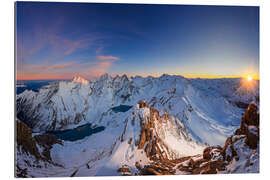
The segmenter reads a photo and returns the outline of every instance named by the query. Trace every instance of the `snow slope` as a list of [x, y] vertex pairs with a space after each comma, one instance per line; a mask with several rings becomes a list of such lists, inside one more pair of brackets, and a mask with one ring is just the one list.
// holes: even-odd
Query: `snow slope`
[[[151, 77], [144, 78], [139, 76], [129, 78], [125, 75], [113, 77], [107, 74], [91, 81], [78, 77], [69, 82], [63, 81], [44, 86], [37, 92], [27, 90], [17, 96], [17, 117], [29, 126], [34, 132], [43, 133], [49, 130], [61, 130], [73, 128], [88, 123], [94, 126], [104, 126], [106, 130], [73, 142], [69, 141], [63, 141], [63, 145], [55, 144], [50, 151], [52, 161], [63, 166], [53, 169], [40, 170], [37, 176], [80, 176], [103, 175], [121, 175], [115, 170], [122, 166], [128, 166], [133, 172], [137, 171], [136, 165], [144, 166], [155, 159], [164, 158], [172, 160], [188, 156], [193, 156], [202, 153], [206, 145], [224, 145], [226, 139], [239, 127], [244, 109], [238, 106], [239, 102], [245, 104], [258, 99], [258, 82], [253, 90], [247, 91], [243, 88], [241, 79], [187, 79], [181, 76], [163, 75], [157, 78]], [[111, 109], [120, 105], [134, 106], [126, 112], [116, 112]], [[141, 106], [142, 102], [148, 105]], [[24, 155], [19, 157], [23, 159]]]
[[[102, 175], [120, 175], [116, 170], [123, 165], [127, 165], [131, 170], [136, 171], [135, 163], [139, 162], [141, 166], [145, 165], [151, 161], [143, 148], [139, 149], [138, 147], [138, 143], [140, 139], [141, 130], [140, 119], [150, 119], [150, 110], [148, 107], [142, 108], [136, 106], [127, 112], [123, 113], [118, 113], [111, 111], [101, 119], [102, 125], [107, 125], [107, 127], [104, 131], [74, 142], [64, 141], [63, 145], [56, 144], [51, 151], [52, 160], [56, 163], [64, 165], [64, 169], [73, 169], [73, 171], [77, 171], [76, 176]], [[164, 144], [167, 149], [167, 156], [172, 159], [202, 153], [205, 146], [200, 145], [190, 139], [187, 134], [184, 134], [175, 127], [173, 125], [175, 119], [172, 118], [167, 121], [160, 123], [155, 119], [156, 124], [154, 130], [155, 134], [160, 137], [162, 141], [158, 146], [164, 149]], [[88, 167], [92, 169], [89, 171]]]
[[[99, 125], [102, 118], [111, 108], [122, 104], [134, 106], [138, 101], [143, 100], [149, 103], [151, 107], [155, 107], [162, 114], [164, 110], [169, 114], [175, 117], [177, 121], [182, 122], [192, 138], [201, 143], [216, 144], [221, 144], [230, 134], [240, 122], [240, 118], [244, 110], [237, 107], [234, 102], [239, 102], [248, 103], [254, 99], [254, 94], [258, 96], [257, 86], [254, 93], [248, 93], [239, 95], [241, 79], [219, 79], [215, 80], [209, 79], [186, 79], [180, 76], [174, 76], [164, 75], [158, 78], [150, 77], [144, 78], [137, 76], [128, 79], [126, 75], [113, 77], [106, 74], [97, 79], [87, 83], [71, 82], [60, 82], [41, 88], [39, 92], [25, 91], [17, 96], [17, 116], [30, 126], [36, 132], [51, 130], [72, 128], [89, 122], [93, 124]], [[211, 133], [206, 135], [205, 132]], [[82, 79], [78, 77], [74, 79]]]

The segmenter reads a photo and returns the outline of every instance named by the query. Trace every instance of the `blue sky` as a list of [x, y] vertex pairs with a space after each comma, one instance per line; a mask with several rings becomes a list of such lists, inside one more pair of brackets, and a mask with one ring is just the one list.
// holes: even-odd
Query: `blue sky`
[[91, 79], [105, 73], [116, 74], [141, 75], [145, 76], [150, 75], [157, 76], [164, 73], [183, 75], [189, 77], [241, 77], [249, 75], [259, 78], [259, 7], [203, 6], [169, 5], [104, 4], [82, 3], [50, 3], [16, 2], [17, 20], [16, 24], [17, 40], [17, 79], [69, 79], [76, 75], [80, 75], [87, 79]]

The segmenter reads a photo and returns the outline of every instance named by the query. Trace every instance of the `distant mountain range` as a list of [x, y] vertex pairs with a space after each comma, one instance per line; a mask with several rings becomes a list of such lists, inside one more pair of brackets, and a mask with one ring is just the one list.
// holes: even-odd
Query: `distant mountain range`
[[[259, 113], [259, 81], [252, 80], [253, 85], [248, 88], [244, 85], [242, 79], [188, 79], [181, 76], [162, 75], [156, 78], [151, 76], [144, 78], [139, 76], [129, 77], [125, 75], [113, 77], [105, 74], [99, 78], [89, 81], [77, 76], [71, 81], [58, 81], [42, 87], [37, 91], [26, 90], [16, 96], [17, 122], [17, 135], [29, 134], [17, 141], [16, 176], [36, 177], [67, 176], [121, 175], [129, 174], [133, 175], [140, 174], [181, 174], [192, 173], [196, 166], [187, 165], [186, 170], [183, 162], [189, 163], [201, 159], [199, 165], [212, 159], [215, 153], [219, 157], [222, 150], [221, 146], [228, 144], [227, 138], [232, 135], [239, 126], [243, 127], [241, 119], [246, 109], [251, 102]], [[55, 135], [47, 132], [71, 130], [81, 131], [87, 124], [91, 126], [90, 130], [100, 127], [104, 128], [93, 134], [87, 134], [80, 139], [75, 141], [64, 140], [58, 139]], [[227, 163], [214, 164], [220, 172], [259, 172], [257, 165], [258, 153], [255, 159], [250, 170], [245, 168], [234, 170], [231, 164], [231, 171], [226, 168], [235, 157], [235, 153]], [[238, 139], [252, 136], [247, 131], [238, 132]], [[258, 124], [251, 123], [250, 131], [258, 132]], [[205, 161], [205, 156], [207, 147], [211, 158]], [[24, 140], [32, 146], [31, 150], [25, 147]], [[250, 153], [257, 153], [256, 147], [252, 146]], [[195, 171], [200, 173], [205, 172], [216, 172], [211, 167], [209, 171]], [[231, 143], [239, 142], [234, 138]], [[224, 151], [221, 158], [225, 158]]]

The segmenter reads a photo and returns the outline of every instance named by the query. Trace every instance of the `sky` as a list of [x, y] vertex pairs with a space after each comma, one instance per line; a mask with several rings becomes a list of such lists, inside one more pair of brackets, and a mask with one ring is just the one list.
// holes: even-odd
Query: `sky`
[[16, 14], [16, 78], [20, 80], [57, 79], [69, 79], [78, 75], [88, 79], [96, 78], [105, 73], [133, 76], [137, 75], [146, 76], [159, 76], [163, 74], [181, 75], [186, 77], [195, 78], [244, 77], [249, 75], [259, 80], [259, 7], [223, 6], [151, 5], [121, 4], [75, 3], [16, 2]]

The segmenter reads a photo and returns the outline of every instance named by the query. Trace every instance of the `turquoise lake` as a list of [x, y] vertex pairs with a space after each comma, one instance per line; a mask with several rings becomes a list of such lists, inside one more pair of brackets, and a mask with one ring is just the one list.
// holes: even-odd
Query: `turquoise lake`
[[113, 107], [112, 110], [116, 112], [125, 112], [132, 108], [132, 106], [126, 105], [118, 105], [120, 106]]
[[63, 140], [70, 141], [74, 141], [79, 140], [96, 133], [103, 131], [105, 128], [104, 126], [96, 127], [93, 128], [89, 122], [88, 124], [87, 124], [80, 126], [77, 127], [73, 129], [63, 130], [54, 131], [50, 131], [46, 132], [49, 134], [53, 134], [56, 135], [57, 138]]

